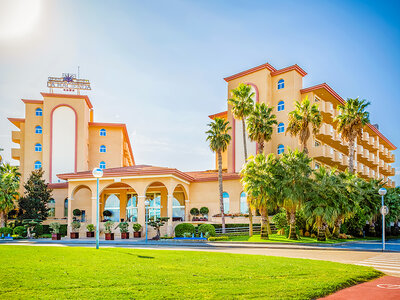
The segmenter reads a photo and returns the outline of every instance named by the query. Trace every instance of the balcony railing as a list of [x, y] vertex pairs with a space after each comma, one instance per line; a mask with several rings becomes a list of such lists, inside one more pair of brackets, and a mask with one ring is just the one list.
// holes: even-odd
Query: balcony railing
[[21, 137], [21, 131], [12, 131], [12, 141], [15, 143], [20, 143]]
[[19, 160], [20, 158], [21, 149], [19, 148], [12, 148], [11, 151], [11, 155], [12, 159]]

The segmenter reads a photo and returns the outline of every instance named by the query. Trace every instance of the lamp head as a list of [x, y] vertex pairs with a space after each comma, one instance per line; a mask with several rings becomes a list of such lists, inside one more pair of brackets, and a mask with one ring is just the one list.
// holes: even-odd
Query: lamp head
[[93, 168], [92, 174], [95, 178], [99, 178], [103, 176], [103, 170], [99, 168], [95, 168], [94, 170]]
[[380, 188], [378, 192], [380, 196], [381, 195], [382, 196], [386, 195], [387, 191], [386, 188]]

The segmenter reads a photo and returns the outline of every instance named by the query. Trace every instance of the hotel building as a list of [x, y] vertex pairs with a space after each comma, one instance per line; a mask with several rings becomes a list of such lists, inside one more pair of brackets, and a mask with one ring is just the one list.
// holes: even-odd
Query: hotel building
[[[135, 164], [131, 146], [125, 124], [97, 123], [93, 121], [93, 107], [88, 96], [81, 95], [42, 93], [43, 100], [24, 100], [26, 111], [24, 119], [9, 118], [20, 130], [11, 132], [13, 142], [20, 144], [20, 148], [12, 149], [12, 157], [20, 161], [22, 182], [26, 181], [31, 171], [36, 168], [43, 168], [46, 180], [53, 189], [54, 202], [50, 203], [51, 215], [48, 221], [72, 222], [72, 211], [77, 208], [84, 211], [83, 222], [94, 223], [96, 214], [96, 180], [90, 172], [95, 166], [104, 169], [104, 175], [100, 180], [100, 212], [107, 210], [112, 211], [112, 220], [145, 223], [145, 200], [149, 200], [148, 215], [169, 217], [167, 225], [162, 228], [162, 234], [172, 235], [174, 227], [177, 223], [190, 220], [190, 208], [209, 207], [209, 222], [220, 223], [219, 210], [218, 179], [216, 170], [192, 172], [184, 172], [171, 168]], [[294, 109], [295, 101], [300, 101], [305, 97], [318, 104], [323, 117], [323, 123], [317, 136], [309, 140], [309, 154], [313, 159], [313, 168], [325, 165], [343, 170], [348, 167], [348, 146], [336, 132], [333, 120], [337, 113], [337, 105], [345, 102], [334, 90], [325, 83], [311, 87], [303, 87], [302, 80], [307, 73], [297, 65], [277, 70], [268, 63], [225, 78], [228, 85], [228, 94], [241, 83], [250, 84], [255, 94], [255, 102], [263, 102], [274, 107], [278, 122], [271, 140], [264, 146], [265, 153], [281, 153], [289, 149], [299, 147], [297, 138], [285, 134], [289, 112]], [[225, 212], [231, 215], [226, 222], [247, 223], [249, 219], [244, 216], [248, 211], [245, 194], [242, 189], [238, 173], [244, 162], [241, 121], [234, 120], [229, 105], [225, 111], [208, 117], [222, 117], [230, 121], [232, 141], [223, 156], [224, 202]], [[356, 170], [362, 178], [380, 178], [385, 180], [388, 186], [394, 186], [394, 182], [388, 177], [394, 176], [394, 169], [391, 165], [395, 159], [391, 151], [397, 148], [374, 126], [368, 123], [356, 147]], [[256, 143], [247, 140], [249, 156], [256, 153]], [[260, 222], [257, 216], [253, 222]]]

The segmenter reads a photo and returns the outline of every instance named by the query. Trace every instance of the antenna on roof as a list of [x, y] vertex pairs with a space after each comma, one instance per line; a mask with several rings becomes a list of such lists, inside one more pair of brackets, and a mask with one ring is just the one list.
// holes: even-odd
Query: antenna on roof
[[79, 80], [80, 76], [80, 66], [78, 66], [78, 73], [77, 71], [78, 75], [77, 77]]

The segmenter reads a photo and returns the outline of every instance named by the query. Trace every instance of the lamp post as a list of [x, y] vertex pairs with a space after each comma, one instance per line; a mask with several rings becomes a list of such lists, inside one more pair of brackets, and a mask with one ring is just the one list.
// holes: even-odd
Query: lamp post
[[385, 216], [387, 213], [386, 207], [384, 205], [384, 196], [386, 195], [387, 191], [385, 188], [380, 188], [378, 192], [381, 197], [381, 205], [382, 223], [382, 251], [386, 250], [385, 249]]
[[103, 175], [103, 170], [99, 168], [95, 168], [92, 173], [92, 174], [97, 180], [97, 190], [96, 209], [96, 249], [99, 249], [99, 177], [100, 179]]
[[148, 240], [148, 207], [150, 203], [150, 201], [149, 200], [145, 200], [145, 228], [145, 240], [146, 244]]

